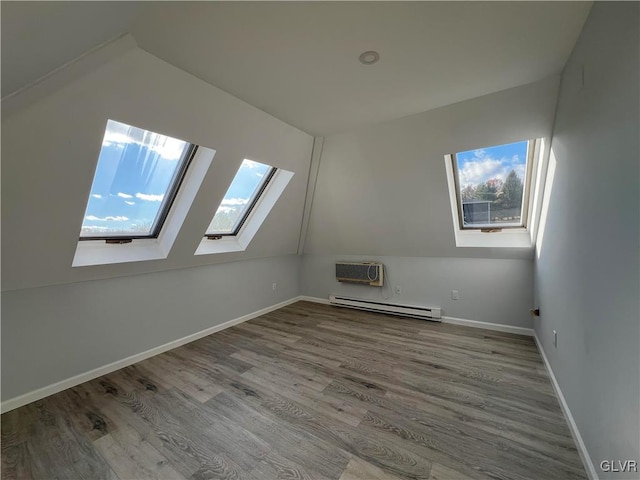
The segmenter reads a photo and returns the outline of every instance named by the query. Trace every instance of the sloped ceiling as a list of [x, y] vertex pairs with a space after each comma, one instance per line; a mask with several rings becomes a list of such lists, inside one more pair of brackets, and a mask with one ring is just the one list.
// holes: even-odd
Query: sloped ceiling
[[[315, 135], [323, 135], [416, 113], [539, 80], [560, 73], [585, 21], [592, 2], [2, 2], [2, 91], [4, 96], [96, 45], [129, 30], [143, 49], [296, 127]], [[363, 66], [357, 59], [364, 50], [377, 50], [382, 58], [377, 65]]]
[[[319, 173], [305, 254], [352, 253], [437, 256], [462, 254], [455, 249], [444, 181], [443, 154], [461, 149], [550, 134], [555, 103], [555, 88], [545, 88], [543, 94], [502, 96], [506, 101], [462, 100], [545, 78], [561, 70], [590, 7], [584, 3], [361, 3], [288, 3], [150, 2], [140, 5], [128, 2], [2, 3], [2, 84], [12, 93], [107, 40], [130, 30], [140, 46], [65, 84], [45, 98], [5, 118], [2, 123], [3, 289], [15, 289], [172, 269], [297, 252], [313, 138], [278, 119], [317, 135], [359, 127], [327, 138]], [[216, 157], [168, 259], [161, 261], [72, 269], [71, 264], [106, 118], [114, 118], [216, 149]], [[291, 170], [297, 174], [246, 253], [217, 256], [193, 256], [214, 209], [244, 157]], [[409, 193], [415, 192], [412, 216], [420, 221], [407, 226], [397, 219], [395, 205]], [[367, 68], [356, 61], [359, 53], [370, 48], [380, 51], [380, 63]], [[405, 115], [455, 102], [450, 108], [410, 118]], [[394, 230], [403, 231], [392, 244], [382, 240]], [[377, 188], [368, 203], [362, 201], [372, 184]], [[510, 107], [519, 101], [536, 112]], [[419, 179], [428, 177], [431, 188], [424, 188]], [[53, 83], [65, 70], [40, 84]], [[380, 210], [391, 220], [380, 223]], [[214, 88], [213, 83], [245, 102]], [[463, 255], [488, 256], [471, 250]]]
[[127, 32], [132, 21], [142, 10], [143, 4], [139, 2], [66, 2], [49, 1], [33, 2], [2, 1], [0, 5], [1, 11], [1, 32], [2, 98], [22, 88], [104, 42]]
[[[3, 291], [206, 265], [246, 259], [293, 254], [297, 253], [313, 138], [298, 130], [134, 46], [128, 50], [30, 105], [2, 119], [2, 287]], [[217, 151], [211, 164], [166, 259], [79, 267], [71, 267], [107, 120], [113, 119], [173, 136]], [[294, 177], [245, 251], [212, 255], [194, 255], [203, 235], [244, 157], [294, 172]], [[42, 83], [57, 82], [55, 74]]]

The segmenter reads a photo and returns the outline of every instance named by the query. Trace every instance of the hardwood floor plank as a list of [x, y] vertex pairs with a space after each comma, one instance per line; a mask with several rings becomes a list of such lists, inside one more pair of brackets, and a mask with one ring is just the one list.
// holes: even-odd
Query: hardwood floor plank
[[429, 480], [473, 480], [473, 477], [469, 477], [454, 469], [437, 463], [434, 463], [432, 467], [431, 475]]
[[[299, 428], [292, 428], [288, 425], [279, 421], [277, 417], [265, 409], [260, 408], [259, 402], [255, 407], [245, 399], [239, 390], [232, 393], [224, 392], [211, 399], [207, 404], [252, 433], [270, 443], [279, 454], [296, 464], [303, 465], [313, 477], [317, 475], [332, 479], [338, 479], [348, 461], [348, 457], [337, 447]], [[246, 398], [255, 399], [254, 395], [246, 394]]]
[[309, 474], [305, 468], [288, 460], [280, 455], [275, 451], [271, 451], [256, 467], [251, 473], [255, 478], [260, 479], [265, 478], [283, 480], [328, 480], [327, 478], [317, 473]]
[[81, 397], [76, 390], [70, 389], [59, 393], [49, 398], [50, 402], [48, 402], [55, 413], [71, 422], [75, 430], [82, 432], [87, 439], [91, 441], [98, 439], [107, 434], [114, 428], [111, 420], [85, 397]]
[[534, 341], [528, 337], [461, 326], [422, 321], [305, 302], [298, 302], [2, 415], [2, 478], [15, 479], [87, 478], [98, 479], [181, 479], [418, 480], [577, 480], [587, 478]]
[[355, 456], [349, 463], [339, 480], [400, 480], [400, 477], [390, 474], [379, 468]]
[[186, 478], [178, 473], [158, 451], [145, 440], [141, 438], [130, 428], [121, 428], [94, 441], [93, 443], [97, 450], [121, 479], [181, 480]]
[[346, 402], [335, 399], [321, 392], [311, 389], [304, 385], [295, 383], [295, 379], [275, 376], [256, 367], [256, 368], [242, 374], [243, 378], [248, 379], [266, 388], [271, 390], [273, 394], [281, 393], [286, 390], [286, 397], [291, 400], [308, 406], [321, 413], [321, 414], [352, 426], [357, 426], [360, 422], [365, 410], [361, 408], [353, 408]]
[[199, 375], [190, 368], [188, 364], [173, 361], [169, 356], [164, 356], [160, 355], [144, 361], [144, 368], [149, 370], [153, 379], [162, 383], [168, 389], [174, 387], [189, 395], [202, 403], [204, 403], [222, 391], [222, 388]]
[[262, 405], [275, 414], [283, 422], [287, 422], [291, 428], [301, 428], [349, 453], [360, 457], [375, 465], [383, 467], [394, 473], [416, 479], [428, 478], [431, 465], [419, 456], [412, 454], [396, 444], [392, 444], [381, 442], [375, 437], [361, 435], [357, 429], [335, 423], [327, 423], [315, 417], [313, 412], [308, 412], [306, 408], [289, 401], [285, 397], [273, 396], [264, 401]]
[[50, 402], [39, 401], [34, 404], [35, 409], [34, 416], [33, 428], [26, 440], [27, 450], [33, 476], [37, 478], [77, 478], [88, 479], [92, 478], [119, 479], [116, 474], [95, 449], [89, 439], [83, 436], [82, 432], [75, 430], [72, 423], [67, 419], [57, 414], [51, 407]]

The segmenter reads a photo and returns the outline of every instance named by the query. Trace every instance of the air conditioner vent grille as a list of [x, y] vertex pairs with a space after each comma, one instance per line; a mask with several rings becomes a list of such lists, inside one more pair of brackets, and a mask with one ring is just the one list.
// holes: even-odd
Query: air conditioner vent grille
[[367, 262], [336, 262], [336, 279], [340, 282], [345, 282], [365, 284], [372, 286], [383, 286], [384, 281], [383, 274], [383, 263]]

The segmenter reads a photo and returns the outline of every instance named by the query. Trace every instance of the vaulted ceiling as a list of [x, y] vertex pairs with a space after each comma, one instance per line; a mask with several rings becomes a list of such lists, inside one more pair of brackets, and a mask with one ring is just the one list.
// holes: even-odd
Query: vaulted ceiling
[[[154, 55], [313, 135], [323, 135], [412, 114], [543, 79], [562, 70], [591, 6], [591, 2], [10, 2], [2, 1], [2, 94], [3, 98], [102, 43], [130, 31], [140, 46]], [[365, 50], [379, 51], [380, 62], [366, 67], [357, 58]]]

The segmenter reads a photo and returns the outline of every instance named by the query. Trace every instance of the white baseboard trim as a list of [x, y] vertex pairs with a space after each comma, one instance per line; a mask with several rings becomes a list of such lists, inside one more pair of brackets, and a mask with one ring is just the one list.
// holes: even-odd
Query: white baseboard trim
[[329, 300], [324, 298], [308, 296], [301, 296], [297, 298], [301, 301], [306, 301], [323, 304], [328, 305], [330, 304]]
[[0, 412], [4, 413], [91, 380], [178, 347], [214, 333], [244, 322], [294, 303], [302, 299], [302, 297], [293, 297], [293, 298], [228, 321], [148, 350], [91, 370], [72, 377], [7, 400], [0, 404]]
[[[441, 320], [444, 323], [448, 323], [496, 331], [519, 334], [533, 337], [534, 333], [533, 329], [485, 322], [476, 321], [452, 317], [443, 316]], [[308, 296], [301, 296], [297, 298], [302, 301], [306, 301], [323, 304], [330, 305], [329, 300], [324, 298]]]
[[534, 330], [530, 328], [519, 327], [501, 324], [491, 323], [446, 316], [442, 316], [442, 322], [447, 323], [471, 327], [503, 332], [523, 335], [530, 336], [534, 336]]
[[541, 343], [537, 335], [534, 330], [534, 339], [556, 394], [561, 406], [561, 408], [566, 420], [587, 474], [590, 480], [599, 480], [597, 472], [582, 438], [576, 423], [572, 415], [568, 405], [561, 390], [558, 382], [551, 367]]

